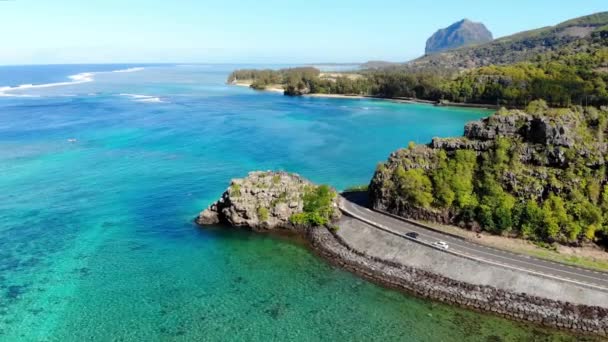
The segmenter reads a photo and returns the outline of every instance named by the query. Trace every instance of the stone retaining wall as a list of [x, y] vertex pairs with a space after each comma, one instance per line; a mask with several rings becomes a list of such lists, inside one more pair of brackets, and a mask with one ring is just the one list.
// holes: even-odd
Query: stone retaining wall
[[474, 285], [452, 279], [430, 272], [370, 256], [349, 247], [347, 243], [326, 229], [313, 229], [308, 232], [308, 237], [315, 251], [334, 264], [366, 278], [390, 287], [403, 290], [419, 296], [495, 314], [517, 320], [531, 322], [553, 328], [564, 329], [608, 337], [608, 309], [596, 306], [580, 305], [533, 296], [522, 293], [511, 292], [484, 285]]

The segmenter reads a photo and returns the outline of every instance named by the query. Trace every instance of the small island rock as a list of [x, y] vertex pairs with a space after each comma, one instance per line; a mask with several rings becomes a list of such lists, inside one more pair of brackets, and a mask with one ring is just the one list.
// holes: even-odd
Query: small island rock
[[209, 225], [221, 223], [226, 223], [235, 226], [248, 227], [256, 231], [280, 229], [298, 230], [315, 226], [325, 225], [338, 220], [341, 214], [338, 205], [339, 198], [335, 190], [323, 185], [318, 186], [296, 174], [284, 172], [262, 171], [250, 172], [246, 178], [240, 179], [233, 179], [230, 186], [223, 194], [219, 200], [200, 213], [196, 220], [199, 225]]

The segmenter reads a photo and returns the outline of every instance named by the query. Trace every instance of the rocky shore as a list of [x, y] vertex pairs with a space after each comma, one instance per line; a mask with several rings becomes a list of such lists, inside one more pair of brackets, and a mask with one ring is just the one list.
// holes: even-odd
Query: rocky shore
[[[447, 277], [437, 272], [413, 266], [408, 260], [398, 262], [373, 255], [364, 249], [353, 245], [346, 241], [346, 226], [337, 230], [335, 224], [346, 225], [347, 219], [340, 220], [341, 215], [338, 209], [341, 199], [333, 189], [315, 185], [298, 175], [282, 172], [253, 172], [243, 179], [235, 179], [217, 202], [199, 214], [195, 222], [204, 225], [224, 223], [234, 226], [247, 227], [256, 231], [292, 231], [306, 238], [315, 252], [333, 264], [380, 284], [419, 296], [480, 311], [491, 313], [516, 320], [535, 323], [543, 326], [608, 337], [608, 307], [579, 304], [541, 297], [524, 292], [509, 291], [492, 286], [475, 284]], [[361, 241], [361, 233], [371, 241], [378, 241], [375, 237], [355, 228], [357, 235], [350, 241]], [[361, 242], [372, 249], [376, 246], [367, 242]], [[448, 261], [460, 263], [456, 258]]]
[[[317, 186], [296, 174], [284, 172], [258, 171], [250, 173], [245, 179], [233, 179], [229, 187], [223, 194], [220, 199], [202, 212], [197, 217], [196, 222], [201, 225], [224, 223], [234, 226], [247, 227], [256, 231], [283, 229], [298, 231], [311, 227], [307, 219], [316, 220], [324, 224], [330, 224], [338, 220], [341, 214], [337, 204], [338, 197], [336, 191], [325, 186]], [[327, 191], [327, 194], [320, 194], [321, 191]]]
[[372, 281], [425, 298], [480, 311], [499, 315], [510, 319], [538, 324], [543, 326], [608, 337], [608, 309], [597, 306], [580, 305], [533, 296], [523, 293], [518, 293], [501, 290], [490, 286], [473, 285], [419, 269], [371, 256], [351, 247], [335, 234], [325, 229], [308, 231], [308, 237], [315, 251], [331, 263]]

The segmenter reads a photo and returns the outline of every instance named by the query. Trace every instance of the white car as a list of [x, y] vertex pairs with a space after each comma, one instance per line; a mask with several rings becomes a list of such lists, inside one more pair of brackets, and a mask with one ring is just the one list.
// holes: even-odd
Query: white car
[[433, 243], [433, 247], [434, 245], [435, 247], [447, 250], [449, 247], [447, 243], [443, 241], [438, 241]]

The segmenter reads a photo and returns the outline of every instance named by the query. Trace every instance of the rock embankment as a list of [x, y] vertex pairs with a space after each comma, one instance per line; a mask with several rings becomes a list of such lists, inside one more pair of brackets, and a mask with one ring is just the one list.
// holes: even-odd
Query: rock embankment
[[[297, 230], [313, 226], [315, 222], [321, 225], [330, 223], [339, 219], [341, 214], [337, 204], [338, 197], [335, 190], [322, 186], [317, 186], [297, 174], [270, 171], [266, 172], [257, 171], [251, 173], [245, 178], [232, 180], [230, 186], [223, 194], [219, 200], [199, 214], [196, 220], [197, 224], [204, 225], [226, 223], [233, 226], [248, 227], [254, 230], [267, 230], [282, 229]], [[323, 189], [327, 189], [328, 193], [325, 197], [316, 194]]]
[[530, 322], [549, 327], [608, 337], [608, 309], [601, 307], [576, 304], [544, 298], [520, 292], [512, 292], [485, 285], [478, 285], [460, 281], [401, 263], [376, 257], [351, 246], [338, 235], [324, 229], [310, 231], [309, 238], [316, 252], [334, 264], [370, 280], [426, 298], [494, 314], [515, 320]]

